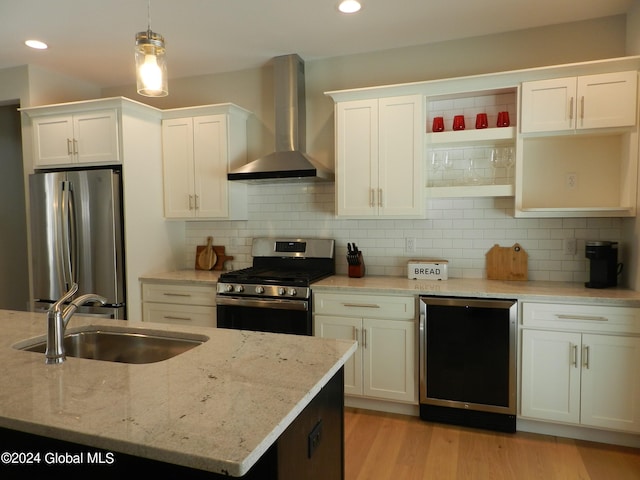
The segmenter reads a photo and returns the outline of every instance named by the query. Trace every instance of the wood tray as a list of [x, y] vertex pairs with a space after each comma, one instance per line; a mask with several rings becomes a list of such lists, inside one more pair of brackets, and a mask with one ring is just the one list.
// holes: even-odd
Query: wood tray
[[[224, 264], [227, 260], [233, 260], [235, 257], [225, 255], [225, 246], [215, 246], [214, 244], [213, 249], [217, 256], [216, 262], [212, 269], [215, 270], [223, 270]], [[207, 247], [204, 245], [198, 245], [196, 248], [196, 254], [195, 256], [196, 260], [195, 265], [195, 269], [200, 269], [197, 261], [199, 254]]]
[[486, 262], [487, 278], [495, 280], [509, 280], [524, 281], [528, 280], [528, 253], [517, 243], [510, 247], [501, 247], [497, 244], [492, 247], [486, 254]]

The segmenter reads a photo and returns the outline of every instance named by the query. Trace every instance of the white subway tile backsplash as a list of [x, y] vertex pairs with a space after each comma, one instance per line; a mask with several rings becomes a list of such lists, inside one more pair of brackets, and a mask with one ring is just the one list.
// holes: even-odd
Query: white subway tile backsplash
[[[589, 219], [575, 218], [519, 219], [513, 217], [513, 200], [508, 198], [451, 198], [427, 200], [428, 219], [411, 220], [399, 219], [369, 219], [349, 220], [335, 217], [333, 184], [318, 184], [310, 185], [283, 184], [279, 185], [250, 185], [248, 189], [249, 219], [245, 221], [186, 222], [186, 243], [184, 255], [184, 268], [193, 268], [196, 245], [206, 244], [206, 236], [214, 236], [214, 245], [225, 245], [227, 254], [235, 257], [227, 266], [236, 269], [251, 265], [251, 243], [253, 238], [260, 236], [315, 237], [335, 238], [338, 273], [346, 274], [346, 242], [354, 242], [363, 250], [368, 275], [405, 276], [407, 260], [419, 258], [439, 258], [449, 260], [449, 277], [480, 278], [485, 276], [485, 254], [495, 244], [510, 246], [517, 242], [529, 253], [529, 276], [530, 280], [586, 281], [588, 263], [584, 257], [584, 241], [593, 239], [620, 240], [623, 220], [615, 218]], [[578, 239], [577, 255], [565, 255], [563, 249], [564, 238]], [[415, 238], [416, 252], [406, 252], [406, 238]]]

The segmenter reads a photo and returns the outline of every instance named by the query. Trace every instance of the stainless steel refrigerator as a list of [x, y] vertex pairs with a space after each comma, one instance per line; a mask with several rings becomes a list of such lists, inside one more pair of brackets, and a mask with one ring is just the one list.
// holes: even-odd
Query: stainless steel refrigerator
[[80, 308], [77, 314], [89, 314], [122, 319], [126, 318], [123, 223], [121, 173], [117, 169], [97, 169], [58, 171], [30, 174], [30, 200], [34, 301], [34, 310], [44, 310], [64, 294], [74, 282], [80, 285], [75, 297], [88, 293], [94, 293], [108, 298], [105, 306], [89, 306]]

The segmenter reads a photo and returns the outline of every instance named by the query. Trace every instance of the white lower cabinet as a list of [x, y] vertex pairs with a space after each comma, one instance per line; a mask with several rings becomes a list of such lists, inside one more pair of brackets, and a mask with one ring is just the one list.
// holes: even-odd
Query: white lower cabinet
[[152, 322], [211, 327], [216, 327], [217, 322], [216, 315], [216, 285], [155, 284], [143, 283], [142, 287], [143, 313], [143, 321]]
[[405, 297], [332, 294], [319, 293], [314, 295], [314, 335], [327, 338], [353, 339], [358, 341], [358, 349], [354, 355], [345, 365], [345, 394], [350, 395], [417, 404], [417, 397], [415, 317], [415, 299], [409, 296]]
[[620, 307], [594, 307], [523, 303], [521, 398], [521, 416], [529, 418], [631, 432], [640, 432], [640, 335], [640, 318], [637, 309]]

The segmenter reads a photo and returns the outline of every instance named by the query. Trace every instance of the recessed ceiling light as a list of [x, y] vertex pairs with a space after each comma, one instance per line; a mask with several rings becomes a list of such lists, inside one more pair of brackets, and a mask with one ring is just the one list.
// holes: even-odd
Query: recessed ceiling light
[[339, 11], [343, 13], [356, 13], [361, 9], [361, 5], [359, 1], [355, 0], [344, 0], [340, 2], [338, 7]]
[[26, 40], [25, 43], [28, 46], [34, 49], [38, 49], [41, 50], [49, 48], [47, 47], [49, 46], [45, 43], [37, 40]]

